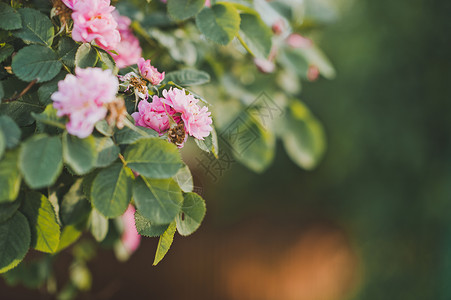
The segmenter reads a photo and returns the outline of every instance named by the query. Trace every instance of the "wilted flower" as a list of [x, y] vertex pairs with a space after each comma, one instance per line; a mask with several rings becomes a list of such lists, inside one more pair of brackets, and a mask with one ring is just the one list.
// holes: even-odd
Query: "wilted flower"
[[140, 98], [145, 100], [149, 97], [147, 85], [146, 83], [140, 76], [133, 72], [130, 72], [123, 76], [118, 76], [119, 80], [123, 83], [120, 83], [121, 87], [125, 87], [125, 91], [131, 90], [129, 89], [132, 88], [137, 98]]
[[118, 68], [124, 68], [131, 65], [137, 64], [138, 60], [141, 56], [142, 50], [140, 46], [139, 41], [134, 35], [130, 28], [131, 21], [128, 17], [122, 16], [114, 10], [113, 16], [119, 26], [117, 28], [120, 34], [121, 39], [119, 43], [114, 49], [117, 54], [110, 52], [111, 55], [115, 61]]
[[163, 81], [165, 74], [165, 72], [161, 73], [159, 73], [157, 69], [150, 64], [151, 60], [145, 60], [141, 57], [138, 61], [138, 65], [139, 71], [142, 77], [146, 79], [153, 85], [157, 85], [162, 81]]
[[52, 94], [51, 98], [54, 102], [53, 106], [57, 109], [57, 116], [69, 116], [69, 121], [66, 125], [66, 129], [71, 134], [83, 139], [92, 133], [95, 123], [105, 118], [107, 111], [105, 104], [115, 101], [118, 90], [118, 80], [111, 72], [111, 70], [103, 70], [99, 68], [89, 68], [85, 69], [77, 68], [75, 70], [76, 75], [68, 74], [63, 81], [58, 82], [58, 91]]
[[101, 48], [107, 50], [114, 49], [119, 43], [121, 38], [118, 30], [117, 29], [117, 23], [112, 16], [112, 12], [115, 8], [110, 5], [110, 0], [78, 0], [73, 3], [73, 9], [72, 18], [74, 22], [74, 26], [72, 32], [72, 37], [75, 41], [84, 42], [90, 42], [94, 40]]

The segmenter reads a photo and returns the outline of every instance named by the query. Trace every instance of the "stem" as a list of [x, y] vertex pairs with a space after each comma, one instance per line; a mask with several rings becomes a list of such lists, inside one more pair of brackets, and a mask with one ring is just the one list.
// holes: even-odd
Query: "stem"
[[37, 79], [36, 79], [32, 81], [18, 94], [20, 95], [15, 95], [12, 97], [8, 99], [4, 99], [3, 102], [11, 102], [16, 100], [24, 96], [31, 88], [37, 81]]
[[119, 153], [118, 156], [124, 165], [125, 167], [127, 165], [127, 161], [126, 163], [125, 159], [122, 154]]

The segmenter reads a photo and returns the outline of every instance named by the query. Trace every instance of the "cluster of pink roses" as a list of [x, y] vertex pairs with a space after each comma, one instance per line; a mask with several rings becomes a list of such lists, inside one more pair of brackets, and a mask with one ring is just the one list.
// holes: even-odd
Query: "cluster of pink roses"
[[182, 133], [176, 133], [181, 135], [181, 140], [175, 143], [182, 148], [189, 134], [197, 139], [202, 140], [209, 135], [212, 130], [212, 125], [211, 112], [209, 112], [207, 107], [201, 107], [197, 104], [199, 100], [192, 95], [188, 93], [188, 95], [184, 89], [173, 88], [163, 91], [163, 97], [153, 96], [151, 103], [143, 99], [138, 105], [138, 112], [133, 113], [132, 116], [135, 120], [136, 125], [151, 128], [158, 132], [160, 136], [172, 128], [182, 125]]
[[69, 133], [80, 138], [84, 138], [90, 135], [94, 129], [95, 123], [105, 118], [107, 113], [106, 104], [115, 101], [119, 86], [118, 78], [112, 74], [110, 70], [103, 70], [99, 68], [89, 68], [85, 69], [77, 68], [75, 70], [76, 75], [68, 74], [63, 81], [58, 82], [58, 91], [52, 94], [51, 99], [54, 101], [53, 105], [57, 110], [57, 117], [68, 116], [70, 121], [66, 124], [66, 128]]

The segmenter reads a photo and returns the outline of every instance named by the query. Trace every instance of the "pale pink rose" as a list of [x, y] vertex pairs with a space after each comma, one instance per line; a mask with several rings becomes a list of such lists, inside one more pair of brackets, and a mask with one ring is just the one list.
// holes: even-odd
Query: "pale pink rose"
[[313, 44], [313, 42], [309, 39], [302, 36], [300, 34], [294, 33], [289, 36], [286, 41], [288, 45], [294, 48], [308, 48], [312, 46]]
[[131, 65], [137, 64], [138, 60], [141, 56], [142, 50], [140, 46], [139, 41], [133, 34], [130, 28], [131, 21], [128, 17], [122, 16], [114, 10], [113, 15], [118, 25], [118, 30], [120, 34], [121, 40], [119, 44], [113, 49], [117, 54], [109, 52], [115, 61], [116, 65], [119, 69], [127, 67]]
[[63, 3], [69, 8], [73, 10], [74, 8], [75, 3], [79, 0], [62, 0]]
[[156, 131], [161, 135], [170, 128], [170, 115], [175, 114], [174, 110], [170, 107], [163, 104], [158, 96], [154, 95], [152, 103], [150, 103], [145, 100], [140, 101], [138, 105], [138, 112], [133, 113], [132, 116], [135, 120], [135, 125], [150, 128]]
[[263, 73], [271, 73], [275, 71], [275, 66], [274, 62], [270, 61], [270, 60], [258, 58], [254, 58], [254, 62], [257, 68]]
[[200, 108], [197, 101], [200, 101], [190, 94], [187, 95], [184, 89], [181, 90], [177, 88], [172, 88], [169, 91], [164, 89], [163, 95], [165, 99], [165, 103], [173, 108], [175, 112], [181, 114], [181, 118], [185, 125], [185, 129], [188, 134], [198, 139], [202, 140], [210, 134], [212, 121], [207, 107]]
[[111, 72], [111, 70], [103, 70], [99, 68], [89, 68], [85, 69], [75, 68], [76, 75], [69, 74], [62, 80], [58, 83], [58, 91], [52, 94], [51, 98], [54, 102], [53, 105], [57, 111], [57, 117], [68, 116], [70, 121], [65, 125], [67, 130], [70, 134], [83, 138], [89, 136], [93, 131], [95, 123], [105, 118], [107, 110], [104, 104], [111, 102], [115, 100], [119, 84], [117, 78]]
[[141, 241], [141, 237], [138, 233], [136, 228], [134, 215], [136, 210], [135, 210], [134, 206], [130, 204], [125, 212], [121, 217], [124, 226], [124, 230], [121, 239], [122, 243], [129, 254], [131, 254], [136, 251], [139, 246]]
[[150, 64], [151, 60], [145, 60], [145, 59], [141, 57], [138, 61], [138, 65], [139, 71], [142, 77], [146, 79], [153, 85], [157, 85], [162, 81], [163, 81], [165, 74], [165, 72], [161, 73], [159, 73], [157, 69]]
[[115, 8], [110, 5], [110, 0], [79, 0], [74, 3], [74, 11], [72, 14], [72, 18], [74, 22], [74, 26], [72, 32], [72, 37], [75, 41], [84, 42], [92, 42], [94, 39], [97, 45], [106, 50], [114, 49], [120, 41], [120, 34], [117, 28], [117, 23], [114, 19], [111, 13]]
[[211, 0], [206, 0], [205, 2], [205, 6], [210, 7], [211, 7]]

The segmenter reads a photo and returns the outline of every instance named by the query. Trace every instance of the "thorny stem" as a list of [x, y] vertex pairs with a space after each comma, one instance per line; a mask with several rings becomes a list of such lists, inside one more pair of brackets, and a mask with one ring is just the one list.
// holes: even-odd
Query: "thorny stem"
[[31, 88], [37, 81], [37, 79], [36, 79], [32, 81], [17, 95], [14, 95], [10, 98], [8, 99], [4, 99], [3, 102], [11, 102], [16, 100], [24, 96]]

